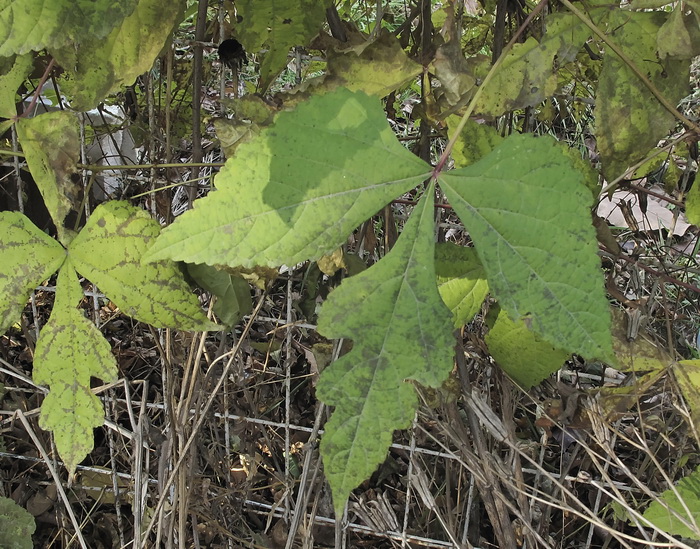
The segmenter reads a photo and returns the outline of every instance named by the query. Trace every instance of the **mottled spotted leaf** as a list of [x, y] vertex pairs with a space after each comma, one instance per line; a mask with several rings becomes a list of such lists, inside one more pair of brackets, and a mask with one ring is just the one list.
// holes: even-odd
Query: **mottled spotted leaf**
[[143, 263], [141, 259], [160, 233], [160, 227], [147, 213], [122, 201], [111, 201], [98, 206], [89, 218], [85, 226], [72, 242], [69, 248], [69, 254], [77, 271], [99, 287], [125, 313], [139, 320], [158, 327], [167, 327], [188, 330], [201, 330], [218, 329], [205, 316], [196, 297], [186, 283], [180, 270], [173, 261], [165, 260], [152, 263]]
[[55, 272], [65, 259], [65, 249], [56, 241], [41, 231], [25, 216], [18, 212], [0, 212], [0, 230], [3, 236], [0, 240], [0, 334], [4, 333], [11, 324], [18, 320], [22, 310], [27, 301], [32, 290]]

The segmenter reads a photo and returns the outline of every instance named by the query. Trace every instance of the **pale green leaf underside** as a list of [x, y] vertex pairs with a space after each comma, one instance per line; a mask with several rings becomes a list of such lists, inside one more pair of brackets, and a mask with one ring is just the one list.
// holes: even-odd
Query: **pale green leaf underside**
[[31, 0], [0, 0], [0, 56], [7, 56], [63, 46], [91, 35], [98, 39], [105, 37], [114, 26], [134, 9], [137, 0]]
[[65, 249], [56, 241], [38, 229], [27, 217], [20, 212], [0, 212], [0, 231], [3, 235], [0, 242], [0, 334], [4, 333], [13, 322], [17, 321], [33, 289], [55, 272], [65, 260]]
[[441, 301], [435, 285], [433, 219], [433, 185], [430, 185], [405, 227], [395, 247], [375, 266], [347, 280], [330, 294], [319, 315], [319, 332], [330, 338], [350, 338], [354, 340], [353, 350], [324, 370], [317, 386], [317, 394], [322, 401], [337, 407], [326, 426], [321, 445], [325, 473], [332, 489], [335, 508], [339, 516], [350, 492], [371, 474], [385, 458], [395, 429], [409, 427], [418, 403], [414, 387], [405, 380], [415, 380], [426, 386], [438, 387], [451, 371], [454, 344], [450, 312]]
[[547, 342], [543, 341], [527, 328], [522, 320], [513, 321], [508, 316], [506, 312], [497, 308], [489, 312], [489, 321], [490, 329], [485, 338], [490, 353], [499, 366], [513, 379], [526, 389], [532, 388], [560, 368], [571, 354], [555, 348]]
[[149, 217], [147, 213], [122, 201], [110, 201], [97, 207], [82, 230], [74, 239], [69, 248], [69, 254], [77, 271], [94, 283], [126, 314], [157, 327], [179, 328], [185, 330], [205, 330], [217, 328], [205, 316], [196, 297], [191, 291], [175, 263], [169, 260], [150, 263], [141, 262], [141, 258], [155, 240], [161, 230], [158, 223]]
[[106, 37], [99, 37], [87, 34], [74, 44], [69, 44], [52, 52], [65, 66], [75, 70], [68, 73], [70, 79], [62, 85], [70, 94], [73, 108], [77, 110], [88, 110], [94, 107], [104, 98], [124, 85], [131, 85], [137, 77], [150, 69], [174, 28], [179, 22], [184, 9], [183, 0], [173, 0], [166, 2], [159, 0], [139, 0], [133, 13], [118, 23]]
[[439, 184], [469, 232], [487, 274], [490, 288], [506, 311], [514, 318], [528, 317], [533, 330], [555, 346], [587, 357], [612, 358], [610, 318], [590, 215], [591, 194], [584, 185], [582, 177], [552, 138], [513, 135], [481, 161], [471, 166], [440, 175]]
[[74, 472], [77, 465], [94, 448], [93, 428], [100, 426], [104, 420], [103, 406], [90, 389], [90, 378], [95, 377], [105, 382], [116, 381], [118, 369], [109, 344], [92, 322], [86, 319], [81, 311], [76, 308], [77, 303], [67, 303], [74, 297], [82, 294], [75, 272], [70, 262], [66, 262], [58, 275], [56, 305], [37, 342], [34, 364], [33, 379], [38, 384], [49, 385], [50, 391], [42, 404], [40, 422], [42, 428], [53, 431], [57, 449], [69, 472]]
[[488, 283], [486, 279], [486, 274], [478, 258], [475, 248], [468, 248], [450, 243], [441, 243], [436, 245], [435, 254], [435, 266], [439, 292], [442, 299], [453, 314], [454, 326], [458, 328], [471, 321], [479, 310], [488, 292]]
[[40, 191], [50, 215], [61, 236], [65, 218], [71, 209], [79, 209], [81, 198], [81, 187], [73, 179], [77, 180], [77, 163], [79, 159], [80, 146], [77, 116], [68, 111], [57, 111], [40, 115], [33, 118], [19, 120], [16, 127], [19, 139], [26, 157], [28, 167]]
[[215, 180], [217, 191], [195, 202], [194, 209], [184, 214], [162, 233], [148, 255], [148, 260], [169, 258], [188, 262], [251, 267], [255, 265], [279, 266], [317, 258], [336, 249], [358, 225], [394, 198], [416, 186], [429, 175], [429, 166], [401, 146], [388, 125], [379, 100], [362, 93], [340, 89], [323, 96], [316, 96], [293, 111], [280, 114], [274, 126], [263, 131], [257, 139], [241, 146], [235, 157], [229, 160]]
[[[700, 540], [700, 469], [697, 469], [690, 474], [680, 480], [675, 487], [675, 491], [670, 489], [663, 492], [660, 497], [671, 510], [667, 509], [660, 503], [653, 501], [644, 513], [644, 517], [658, 527], [673, 535], [677, 535], [693, 539]], [[690, 512], [690, 517], [686, 509]]]

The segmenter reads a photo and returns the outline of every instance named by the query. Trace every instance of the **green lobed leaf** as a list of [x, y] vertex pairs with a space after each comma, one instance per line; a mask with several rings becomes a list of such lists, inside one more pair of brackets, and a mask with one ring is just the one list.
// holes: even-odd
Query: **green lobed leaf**
[[69, 258], [61, 268], [58, 277], [55, 304], [48, 322], [43, 328], [37, 342], [34, 363], [33, 378], [36, 383], [50, 386], [50, 390], [41, 407], [40, 425], [43, 429], [53, 431], [56, 447], [70, 474], [74, 472], [78, 463], [92, 450], [94, 444], [93, 429], [102, 425], [104, 418], [103, 405], [90, 389], [90, 378], [95, 377], [105, 382], [116, 381], [118, 369], [109, 344], [92, 322], [86, 319], [76, 305], [83, 294]]
[[555, 13], [547, 16], [547, 31], [539, 42], [531, 36], [523, 44], [516, 44], [506, 56], [494, 78], [488, 83], [475, 108], [475, 112], [498, 116], [507, 111], [537, 105], [557, 91], [559, 85], [557, 73], [559, 68], [574, 59], [588, 37], [590, 32], [577, 17], [568, 13]]
[[238, 22], [235, 34], [248, 52], [257, 52], [265, 46], [269, 51], [264, 55], [260, 68], [261, 91], [265, 91], [276, 75], [287, 63], [287, 55], [290, 49], [295, 46], [306, 45], [320, 30], [325, 20], [325, 12], [329, 4], [329, 0], [268, 0], [264, 3], [257, 0], [237, 0], [236, 5], [236, 18]]
[[193, 210], [186, 212], [165, 229], [147, 256], [148, 260], [168, 258], [194, 263], [237, 266], [294, 264], [309, 259], [314, 260], [336, 249], [360, 223], [375, 213], [391, 200], [414, 187], [429, 176], [430, 167], [407, 150], [398, 142], [388, 125], [379, 99], [340, 88], [335, 91], [303, 103], [294, 111], [281, 113], [272, 127], [266, 129], [253, 141], [241, 145], [235, 157], [229, 160], [215, 179], [217, 191], [195, 202]]
[[35, 546], [31, 540], [36, 528], [36, 524], [33, 516], [13, 500], [5, 497], [0, 497], [0, 547], [3, 549], [31, 549]]
[[25, 55], [0, 58], [0, 117], [7, 118], [12, 118], [17, 114], [16, 107], [16, 103], [20, 101], [17, 92], [19, 87], [30, 72], [32, 68], [32, 56], [28, 54]]
[[66, 257], [65, 249], [56, 241], [41, 231], [22, 213], [5, 211], [0, 213], [0, 232], [3, 236], [0, 240], [0, 334], [4, 333], [19, 317], [33, 289], [50, 276], [60, 267]]
[[249, 314], [253, 309], [253, 304], [251, 296], [251, 289], [249, 283], [239, 274], [230, 273], [205, 264], [187, 264], [188, 273], [199, 285], [217, 298], [213, 308], [214, 312], [222, 323], [227, 327], [231, 327], [238, 323], [243, 316]]
[[487, 319], [490, 329], [485, 338], [489, 351], [494, 359], [503, 370], [526, 390], [536, 385], [561, 368], [565, 361], [569, 358], [571, 354], [554, 347], [550, 344], [541, 340], [537, 335], [530, 331], [522, 320], [514, 321], [510, 319], [506, 313], [498, 308], [492, 308]]
[[[605, 54], [596, 95], [596, 104], [594, 112], [596, 123], [595, 133], [604, 176], [611, 180], [621, 175], [627, 167], [644, 158], [675, 125], [675, 117], [665, 109], [631, 70], [612, 51]], [[646, 13], [615, 10], [611, 15], [609, 35], [667, 99], [674, 105], [689, 92], [689, 65], [687, 61], [670, 59], [659, 60], [657, 54], [657, 35], [668, 15], [661, 13]]]
[[330, 338], [349, 338], [354, 340], [353, 350], [322, 371], [317, 387], [317, 397], [336, 408], [326, 425], [321, 445], [325, 473], [332, 490], [336, 516], [340, 516], [350, 492], [370, 475], [385, 458], [394, 430], [408, 427], [413, 419], [418, 402], [415, 388], [406, 380], [414, 380], [428, 387], [439, 387], [452, 369], [454, 340], [452, 335], [451, 314], [440, 298], [435, 284], [433, 203], [434, 187], [431, 183], [415, 209], [393, 249], [378, 263], [369, 269], [346, 280], [331, 294], [319, 313], [318, 331]]
[[0, 0], [0, 57], [59, 47], [83, 40], [86, 36], [91, 36], [98, 40], [104, 38], [124, 17], [132, 12], [138, 0], [121, 0], [116, 2], [112, 0]]
[[68, 80], [62, 83], [62, 87], [71, 97], [73, 108], [77, 110], [88, 110], [94, 107], [104, 98], [124, 85], [130, 85], [142, 74], [150, 69], [166, 43], [170, 35], [181, 19], [184, 9], [185, 0], [174, 0], [166, 2], [159, 0], [139, 0], [130, 15], [117, 23], [108, 35], [102, 37], [87, 33], [78, 40], [52, 52], [65, 67], [69, 67]]
[[456, 245], [451, 243], [441, 243], [436, 245], [435, 252], [435, 267], [439, 292], [443, 301], [453, 313], [454, 326], [458, 328], [471, 321], [479, 310], [488, 293], [488, 283], [486, 279], [486, 274], [479, 260], [475, 249]]
[[55, 111], [31, 118], [21, 118], [16, 125], [19, 139], [23, 149], [29, 169], [41, 193], [47, 208], [58, 231], [60, 240], [64, 240], [63, 222], [65, 218], [72, 209], [76, 211], [80, 209], [82, 190], [77, 173], [77, 164], [80, 152], [80, 146], [77, 117], [72, 113], [67, 111]]
[[597, 251], [595, 232], [591, 224], [590, 207], [592, 197], [583, 180], [561, 147], [552, 138], [513, 134], [490, 154], [474, 165], [440, 175], [439, 183], [454, 209], [469, 231], [487, 275], [490, 289], [513, 319], [525, 318], [530, 328], [556, 347], [591, 358], [612, 358], [609, 311]]
[[[671, 534], [693, 539], [700, 540], [699, 518], [700, 514], [700, 469], [697, 469], [684, 478], [680, 479], [675, 487], [675, 491], [671, 489], [664, 491], [659, 497], [666, 505], [654, 500], [642, 515], [656, 526]], [[687, 526], [684, 522], [690, 525], [695, 523], [694, 527]]]
[[142, 257], [158, 236], [161, 227], [147, 213], [123, 201], [111, 201], [98, 205], [83, 228], [70, 244], [68, 251], [76, 270], [95, 284], [126, 314], [154, 326], [192, 330], [213, 330], [219, 328], [206, 318], [196, 297], [191, 291], [175, 262], [166, 260], [153, 263], [142, 262]]

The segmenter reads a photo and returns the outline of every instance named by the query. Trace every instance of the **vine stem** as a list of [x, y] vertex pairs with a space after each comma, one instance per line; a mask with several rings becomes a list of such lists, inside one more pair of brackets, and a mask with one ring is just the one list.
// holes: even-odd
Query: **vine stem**
[[477, 89], [466, 110], [455, 130], [454, 134], [447, 144], [435, 167], [432, 172], [431, 177], [435, 179], [443, 169], [446, 162], [458, 138], [476, 106], [477, 102], [480, 98], [484, 90], [490, 82], [499, 69], [504, 59], [522, 34], [532, 21], [544, 8], [548, 4], [548, 0], [542, 0], [527, 17], [508, 43], [503, 49], [500, 56], [492, 66], [481, 84]]
[[671, 104], [649, 79], [620, 48], [583, 13], [568, 0], [561, 0], [561, 3], [565, 6], [618, 56], [624, 64], [628, 66], [641, 81], [644, 85], [665, 108], [679, 120], [688, 127], [693, 129], [696, 132], [700, 133], [700, 125], [693, 122], [686, 117]]

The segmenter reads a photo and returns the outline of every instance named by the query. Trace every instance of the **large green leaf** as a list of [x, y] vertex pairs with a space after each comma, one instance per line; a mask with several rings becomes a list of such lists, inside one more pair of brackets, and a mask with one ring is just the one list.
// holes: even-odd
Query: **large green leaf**
[[98, 40], [104, 38], [124, 17], [132, 12], [138, 0], [0, 0], [0, 56], [7, 56], [63, 46], [72, 43], [81, 41], [87, 37], [93, 37]]
[[264, 92], [276, 75], [287, 63], [287, 54], [293, 46], [305, 46], [320, 30], [325, 20], [325, 12], [330, 2], [326, 0], [267, 0], [263, 2], [256, 0], [237, 0], [236, 5], [236, 18], [238, 22], [235, 34], [248, 52], [257, 52], [265, 46], [268, 50], [263, 59], [260, 69], [261, 81], [260, 87]]
[[524, 318], [529, 327], [556, 347], [588, 357], [611, 358], [610, 318], [597, 251], [597, 244], [590, 214], [591, 194], [585, 186], [583, 176], [576, 170], [562, 148], [551, 138], [513, 135], [475, 165], [439, 175], [439, 183], [453, 207], [469, 231], [487, 275], [490, 289], [513, 319]]
[[36, 383], [50, 386], [50, 391], [41, 406], [40, 426], [44, 429], [53, 431], [57, 450], [71, 475], [78, 464], [94, 448], [93, 429], [104, 422], [104, 412], [102, 404], [90, 389], [90, 378], [95, 377], [105, 382], [116, 381], [118, 369], [109, 344], [92, 322], [86, 319], [76, 306], [83, 296], [74, 268], [68, 258], [58, 275], [56, 298], [50, 319], [43, 328], [37, 343], [34, 363], [33, 378]]
[[142, 262], [141, 258], [159, 234], [161, 226], [145, 212], [122, 201], [110, 201], [97, 207], [82, 230], [74, 239], [69, 247], [68, 252], [77, 271], [94, 283], [125, 313], [139, 320], [155, 326], [193, 330], [218, 329], [205, 316], [196, 297], [191, 291], [176, 264], [168, 260], [151, 263]]
[[204, 289], [216, 297], [213, 309], [220, 322], [226, 326], [231, 327], [238, 323], [243, 316], [249, 314], [253, 309], [250, 285], [241, 275], [223, 270], [204, 264], [187, 264], [187, 270], [189, 275]]
[[80, 149], [78, 122], [75, 115], [67, 111], [57, 111], [26, 119], [20, 119], [17, 123], [17, 132], [31, 173], [44, 199], [45, 204], [64, 243], [63, 222], [70, 210], [80, 210], [82, 186], [78, 184], [80, 180], [77, 171]]
[[700, 540], [700, 469], [697, 469], [690, 474], [680, 480], [674, 489], [668, 489], [659, 496], [665, 505], [657, 501], [653, 501], [644, 513], [644, 517], [658, 527], [671, 534], [693, 539]]
[[38, 229], [27, 217], [20, 212], [0, 212], [0, 232], [3, 236], [0, 240], [0, 334], [4, 333], [11, 324], [17, 320], [33, 289], [55, 272], [66, 258], [65, 249], [56, 241]]
[[[627, 167], [644, 158], [670, 130], [676, 122], [674, 116], [665, 109], [624, 62], [609, 50], [605, 55], [596, 96], [595, 119], [595, 131], [604, 174], [608, 180], [620, 176]], [[657, 57], [657, 35], [668, 15], [661, 13], [645, 13], [616, 10], [611, 15], [611, 31], [609, 36], [652, 82], [670, 103], [675, 104], [689, 92], [689, 63], [685, 61], [668, 58], [662, 61]]]
[[36, 524], [33, 516], [13, 500], [5, 497], [0, 497], [0, 546], [4, 549], [31, 549], [35, 546], [31, 540], [36, 528]]
[[385, 458], [395, 429], [407, 428], [413, 419], [418, 402], [414, 387], [405, 380], [413, 380], [430, 387], [439, 387], [452, 369], [454, 340], [452, 336], [451, 314], [439, 297], [435, 283], [434, 258], [433, 187], [432, 183], [411, 216], [394, 248], [375, 266], [347, 280], [330, 294], [319, 315], [319, 331], [327, 337], [354, 339], [353, 350], [324, 370], [317, 386], [317, 394], [322, 401], [337, 407], [326, 425], [321, 445], [325, 474], [330, 484], [337, 517], [341, 514], [349, 493], [372, 473]]
[[180, 21], [184, 10], [184, 0], [174, 0], [166, 2], [159, 0], [138, 0], [136, 7], [130, 15], [118, 23], [106, 37], [101, 37], [87, 33], [78, 40], [52, 52], [63, 65], [70, 68], [62, 87], [71, 97], [72, 107], [78, 110], [88, 110], [94, 107], [111, 92], [118, 90], [120, 86], [133, 84], [136, 78], [151, 68], [154, 61], [163, 48], [170, 34]]
[[331, 93], [315, 97], [299, 106], [295, 111], [280, 114], [273, 126], [263, 131], [255, 140], [240, 146], [235, 157], [229, 160], [215, 179], [217, 191], [196, 202], [193, 210], [185, 213], [164, 231], [148, 254], [149, 259], [171, 258], [188, 262], [238, 266], [294, 264], [309, 259], [316, 259], [335, 250], [360, 223], [375, 213], [391, 200], [414, 187], [429, 176], [430, 167], [407, 150], [398, 142], [388, 125], [379, 99], [341, 88]]

